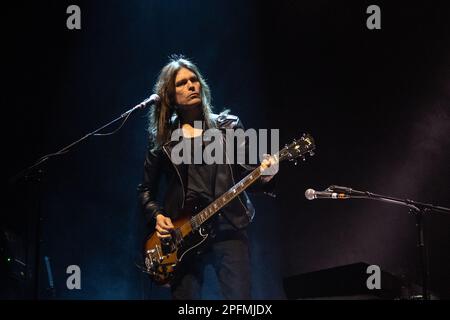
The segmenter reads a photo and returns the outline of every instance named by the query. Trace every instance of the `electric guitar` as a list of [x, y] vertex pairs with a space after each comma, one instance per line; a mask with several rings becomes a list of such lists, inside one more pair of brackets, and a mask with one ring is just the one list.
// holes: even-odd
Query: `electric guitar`
[[[156, 232], [152, 233], [145, 242], [144, 249], [145, 272], [149, 274], [151, 279], [158, 285], [168, 285], [174, 276], [177, 268], [185, 259], [196, 251], [207, 239], [209, 235], [209, 231], [205, 223], [219, 212], [218, 211], [259, 179], [263, 171], [263, 167], [259, 166], [226, 192], [195, 215], [186, 215], [173, 221], [174, 228], [170, 232], [170, 237], [162, 238], [158, 238]], [[313, 137], [308, 134], [304, 134], [300, 139], [294, 140], [291, 144], [287, 145], [274, 156], [278, 163], [284, 160], [296, 161], [301, 157], [304, 161], [307, 154], [312, 156], [315, 148], [315, 143]]]

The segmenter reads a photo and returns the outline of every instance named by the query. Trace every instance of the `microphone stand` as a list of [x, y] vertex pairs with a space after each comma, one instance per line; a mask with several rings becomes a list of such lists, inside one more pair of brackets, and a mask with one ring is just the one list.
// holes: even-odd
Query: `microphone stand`
[[367, 199], [380, 201], [404, 206], [408, 207], [410, 213], [414, 215], [416, 219], [417, 235], [417, 245], [420, 251], [420, 261], [422, 277], [422, 300], [429, 300], [429, 295], [428, 291], [429, 283], [429, 268], [427, 255], [427, 251], [425, 243], [423, 217], [426, 213], [434, 211], [435, 212], [450, 213], [450, 208], [423, 203], [407, 199], [401, 199], [377, 194], [366, 191], [359, 191], [351, 189], [351, 188], [335, 186], [330, 186], [327, 190], [346, 193], [352, 198], [357, 199]]
[[[41, 231], [41, 226], [42, 216], [41, 212], [42, 208], [42, 198], [43, 194], [42, 189], [42, 182], [44, 178], [44, 171], [43, 166], [51, 158], [68, 153], [73, 147], [84, 141], [88, 138], [95, 135], [100, 136], [111, 135], [118, 131], [123, 125], [131, 114], [137, 110], [145, 108], [148, 104], [152, 104], [159, 101], [159, 97], [153, 94], [152, 96], [125, 112], [115, 119], [93, 131], [85, 135], [81, 138], [64, 147], [56, 152], [49, 154], [38, 159], [35, 163], [9, 179], [9, 184], [17, 184], [22, 181], [30, 183], [31, 182], [37, 182], [38, 205], [36, 217], [32, 222], [36, 223], [34, 233], [35, 244], [34, 253], [35, 257], [34, 262], [34, 270], [29, 272], [34, 272], [34, 297], [37, 301], [39, 297], [39, 274], [40, 270], [39, 266], [40, 262], [40, 243], [42, 242]], [[121, 125], [116, 130], [111, 133], [101, 134], [97, 133], [120, 120], [124, 119]], [[30, 233], [33, 228], [29, 227], [27, 232]], [[27, 259], [29, 259], [29, 255], [27, 252]], [[26, 251], [29, 252], [29, 246]]]

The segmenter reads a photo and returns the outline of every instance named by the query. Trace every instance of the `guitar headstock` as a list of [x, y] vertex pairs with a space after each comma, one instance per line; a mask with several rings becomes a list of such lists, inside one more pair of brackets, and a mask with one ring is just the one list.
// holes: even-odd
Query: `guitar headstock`
[[291, 143], [283, 148], [279, 153], [279, 160], [282, 161], [282, 160], [297, 161], [298, 158], [305, 160], [307, 155], [312, 156], [314, 155], [315, 145], [314, 138], [309, 134], [303, 134], [301, 138], [295, 140]]

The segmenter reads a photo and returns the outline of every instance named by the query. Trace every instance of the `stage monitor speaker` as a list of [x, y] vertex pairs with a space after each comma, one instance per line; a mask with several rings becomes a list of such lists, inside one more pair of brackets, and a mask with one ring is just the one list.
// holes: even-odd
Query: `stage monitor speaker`
[[329, 300], [352, 299], [410, 299], [420, 294], [420, 287], [414, 284], [408, 283], [400, 277], [395, 276], [387, 272], [380, 270], [380, 288], [369, 289], [367, 283], [368, 278], [375, 273], [368, 271], [369, 264], [362, 262], [352, 264], [291, 276], [283, 279], [283, 284], [287, 299], [325, 299]]

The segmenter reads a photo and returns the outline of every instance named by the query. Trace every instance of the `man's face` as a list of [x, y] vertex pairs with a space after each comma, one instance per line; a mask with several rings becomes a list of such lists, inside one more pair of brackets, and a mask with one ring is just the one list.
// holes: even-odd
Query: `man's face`
[[175, 91], [176, 104], [182, 106], [195, 106], [201, 103], [201, 85], [195, 73], [190, 70], [186, 68], [181, 68], [178, 72], [175, 79]]

